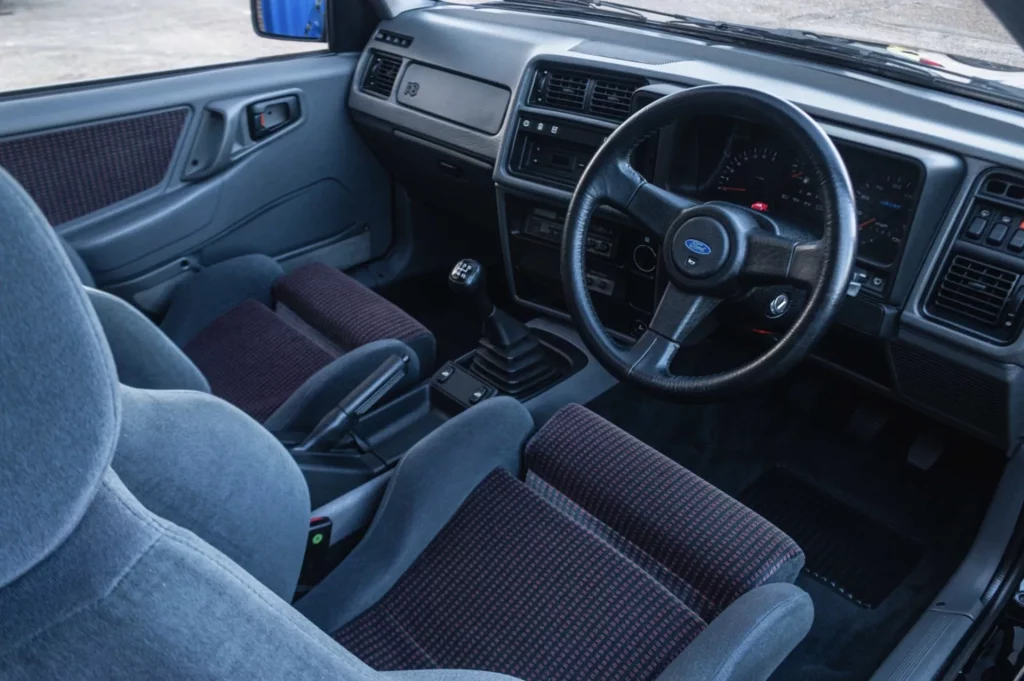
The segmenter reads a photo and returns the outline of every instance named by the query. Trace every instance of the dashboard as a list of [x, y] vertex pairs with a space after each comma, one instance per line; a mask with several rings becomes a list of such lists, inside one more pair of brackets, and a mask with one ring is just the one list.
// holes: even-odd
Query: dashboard
[[[704, 118], [677, 125], [679, 129], [670, 133], [675, 141], [668, 160], [658, 170], [660, 183], [670, 190], [706, 201], [723, 201], [751, 208], [820, 236], [822, 213], [819, 191], [808, 161], [788, 144], [761, 126], [745, 120], [724, 117]], [[845, 163], [855, 190], [859, 233], [858, 258], [871, 265], [888, 268], [898, 261], [914, 217], [923, 177], [923, 167], [916, 160], [841, 142], [836, 145]]]
[[[558, 251], [565, 212], [577, 179], [600, 144], [634, 110], [679, 89], [711, 83], [767, 90], [798, 105], [824, 127], [843, 158], [855, 190], [859, 230], [858, 262], [849, 296], [828, 338], [814, 351], [816, 359], [862, 383], [986, 440], [1006, 444], [1024, 435], [1018, 408], [1024, 405], [1024, 186], [1024, 113], [810, 62], [621, 25], [485, 6], [438, 5], [385, 20], [363, 53], [349, 91], [349, 111], [368, 143], [411, 196], [497, 233], [512, 295], [522, 305], [564, 320]], [[727, 201], [766, 213], [778, 225], [813, 237], [821, 231], [821, 206], [806, 162], [792, 146], [756, 122], [722, 115], [681, 121], [637, 149], [636, 168], [661, 187], [705, 201]], [[641, 333], [656, 301], [658, 245], [612, 209], [599, 212], [588, 241], [587, 282], [603, 322], [625, 342]]]

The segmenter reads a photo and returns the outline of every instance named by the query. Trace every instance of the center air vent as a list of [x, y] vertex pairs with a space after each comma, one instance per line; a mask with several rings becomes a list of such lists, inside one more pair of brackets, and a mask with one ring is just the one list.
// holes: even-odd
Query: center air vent
[[950, 262], [935, 290], [933, 298], [934, 307], [942, 310], [942, 317], [981, 332], [1003, 339], [1008, 339], [1014, 326], [1015, 306], [1010, 303], [1020, 277], [1017, 273], [962, 255], [956, 255]]
[[395, 82], [402, 64], [402, 58], [385, 52], [373, 51], [361, 85], [361, 90], [385, 97], [390, 97]]
[[618, 122], [626, 119], [630, 115], [632, 94], [647, 83], [643, 80], [617, 77], [568, 69], [542, 68], [537, 71], [530, 97], [530, 105], [590, 115]]

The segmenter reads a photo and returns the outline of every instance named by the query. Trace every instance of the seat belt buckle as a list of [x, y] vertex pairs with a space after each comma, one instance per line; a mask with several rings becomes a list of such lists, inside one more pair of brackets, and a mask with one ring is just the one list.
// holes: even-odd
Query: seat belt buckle
[[323, 579], [329, 551], [332, 527], [333, 523], [330, 518], [318, 516], [311, 519], [304, 557], [299, 579], [299, 585], [313, 586]]

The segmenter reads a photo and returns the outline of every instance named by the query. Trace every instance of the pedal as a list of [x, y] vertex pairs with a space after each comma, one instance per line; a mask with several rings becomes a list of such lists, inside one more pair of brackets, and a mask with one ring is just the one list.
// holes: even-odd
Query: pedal
[[851, 438], [862, 444], [869, 444], [875, 440], [889, 421], [889, 411], [876, 404], [871, 403], [858, 407], [850, 417], [846, 426], [846, 434]]
[[929, 471], [942, 455], [945, 449], [945, 439], [939, 431], [934, 429], [927, 429], [919, 434], [909, 448], [907, 460], [910, 465], [922, 471]]

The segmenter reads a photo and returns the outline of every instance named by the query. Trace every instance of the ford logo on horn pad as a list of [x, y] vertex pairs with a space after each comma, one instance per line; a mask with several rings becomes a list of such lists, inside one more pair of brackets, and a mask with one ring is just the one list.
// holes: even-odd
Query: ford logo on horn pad
[[685, 240], [685, 244], [686, 248], [695, 253], [701, 255], [709, 255], [712, 251], [710, 246], [702, 241], [693, 238]]

